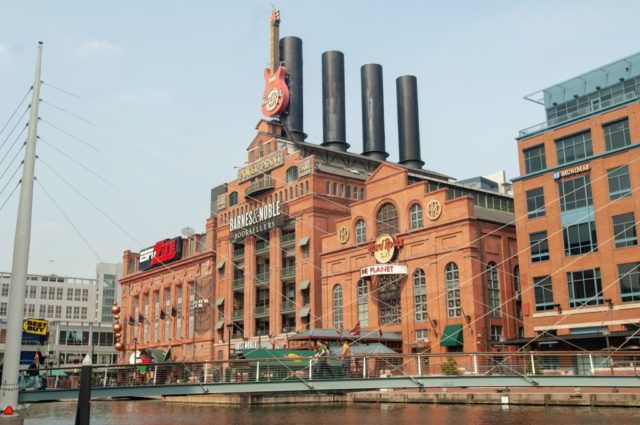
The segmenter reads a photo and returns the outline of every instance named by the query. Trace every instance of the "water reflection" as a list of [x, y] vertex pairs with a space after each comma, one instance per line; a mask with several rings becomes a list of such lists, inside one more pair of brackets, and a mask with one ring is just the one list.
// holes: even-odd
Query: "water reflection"
[[[238, 407], [164, 403], [160, 401], [102, 401], [91, 403], [91, 425], [120, 425], [124, 424], [147, 425], [175, 424], [180, 425], [215, 423], [234, 425], [254, 425], [309, 424], [329, 423], [344, 425], [382, 425], [386, 424], [473, 425], [497, 424], [512, 425], [548, 425], [562, 419], [562, 425], [600, 425], [604, 423], [640, 423], [640, 414], [637, 409], [610, 408], [532, 407], [511, 406], [507, 409], [497, 406], [398, 404], [316, 405], [299, 405]], [[74, 423], [76, 404], [70, 402], [31, 404], [25, 415], [25, 423], [35, 425], [65, 425]]]

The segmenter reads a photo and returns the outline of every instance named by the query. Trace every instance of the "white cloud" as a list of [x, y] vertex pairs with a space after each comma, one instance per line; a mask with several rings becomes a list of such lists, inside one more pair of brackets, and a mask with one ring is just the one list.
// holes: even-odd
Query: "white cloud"
[[122, 92], [116, 95], [116, 100], [121, 103], [126, 104], [166, 104], [169, 99], [169, 95], [167, 91], [163, 89], [144, 87], [137, 88]]
[[94, 38], [84, 43], [78, 48], [77, 53], [78, 57], [83, 60], [95, 57], [103, 57], [107, 56], [112, 57], [119, 56], [124, 50], [120, 47], [115, 45], [109, 41], [96, 39]]

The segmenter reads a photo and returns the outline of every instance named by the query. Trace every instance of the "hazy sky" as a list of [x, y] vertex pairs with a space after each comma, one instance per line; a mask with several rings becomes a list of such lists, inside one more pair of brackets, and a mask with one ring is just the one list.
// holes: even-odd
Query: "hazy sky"
[[[202, 231], [209, 210], [210, 188], [235, 178], [235, 166], [243, 163], [259, 119], [264, 70], [269, 58], [269, 1], [31, 1], [3, 2], [0, 26], [0, 126], [5, 123], [32, 83], [37, 40], [44, 41], [43, 69], [41, 98], [38, 153], [29, 272], [92, 277], [97, 261], [119, 262], [125, 249], [137, 251], [162, 239], [177, 236], [184, 226]], [[516, 132], [544, 120], [543, 108], [521, 97], [640, 50], [637, 19], [640, 14], [640, 1], [296, 1], [277, 1], [282, 17], [281, 36], [295, 35], [303, 39], [304, 69], [304, 126], [310, 143], [322, 142], [321, 87], [321, 53], [337, 49], [345, 53], [347, 133], [352, 152], [361, 152], [360, 65], [379, 62], [384, 68], [386, 140], [391, 161], [398, 161], [395, 92], [395, 78], [408, 73], [418, 77], [421, 147], [425, 167], [461, 179], [505, 169], [509, 177], [517, 176]], [[17, 191], [0, 211], [0, 271], [10, 271], [18, 196]], [[0, 151], [0, 175], [7, 170], [0, 180], [0, 206], [20, 177], [10, 179], [20, 160], [11, 161], [26, 133], [10, 151], [16, 132]], [[1, 146], [17, 117], [0, 136]], [[46, 193], [50, 193], [65, 214], [61, 213]]]

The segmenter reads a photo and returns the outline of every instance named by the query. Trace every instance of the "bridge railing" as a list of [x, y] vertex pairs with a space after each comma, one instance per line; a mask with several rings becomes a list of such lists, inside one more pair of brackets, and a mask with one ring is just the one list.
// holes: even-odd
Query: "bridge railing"
[[[640, 352], [547, 352], [459, 353], [400, 355], [364, 355], [345, 357], [324, 357], [318, 358], [296, 357], [230, 360], [226, 361], [153, 363], [149, 364], [103, 366], [93, 367], [92, 388], [129, 386], [233, 383], [287, 381], [285, 380], [310, 381], [322, 379], [364, 379], [400, 376], [404, 377], [455, 376], [499, 376], [504, 375], [537, 376], [541, 375], [560, 376], [640, 375]], [[61, 368], [57, 369], [40, 369], [40, 375], [46, 380], [48, 389], [63, 388], [77, 388], [80, 368]]]

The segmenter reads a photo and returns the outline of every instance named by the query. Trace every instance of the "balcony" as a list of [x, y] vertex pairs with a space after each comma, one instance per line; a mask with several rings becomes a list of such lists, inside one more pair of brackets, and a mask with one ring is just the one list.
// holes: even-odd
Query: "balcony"
[[254, 282], [255, 286], [260, 287], [268, 287], [269, 285], [270, 279], [269, 275], [270, 273], [271, 272], [267, 271], [266, 272], [258, 273], [254, 276]]
[[243, 248], [235, 249], [233, 251], [233, 259], [236, 260], [243, 259], [245, 254], [244, 247]]
[[255, 254], [258, 255], [262, 254], [269, 253], [270, 245], [268, 240], [257, 240], [255, 246]]
[[268, 317], [269, 315], [269, 305], [261, 305], [255, 307], [254, 316], [255, 318]]
[[291, 313], [295, 312], [296, 305], [295, 304], [295, 300], [286, 300], [288, 301], [283, 301], [281, 305], [281, 312], [282, 314]]
[[283, 233], [281, 237], [281, 247], [287, 247], [293, 245], [295, 242], [295, 232], [292, 232], [288, 233]]
[[282, 328], [282, 333], [286, 333], [295, 332], [296, 330], [295, 326], [285, 326], [283, 327]]
[[244, 288], [244, 277], [240, 277], [238, 278], [234, 278], [232, 286], [232, 289], [235, 291], [243, 290]]
[[232, 320], [243, 320], [244, 318], [244, 309], [234, 309], [232, 313]]
[[275, 181], [269, 176], [263, 179], [259, 179], [249, 185], [245, 190], [245, 196], [253, 196], [275, 188]]
[[281, 279], [284, 281], [294, 280], [295, 278], [295, 264], [281, 268]]

